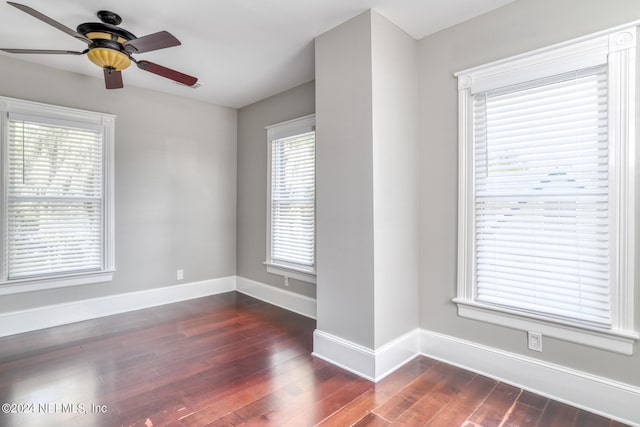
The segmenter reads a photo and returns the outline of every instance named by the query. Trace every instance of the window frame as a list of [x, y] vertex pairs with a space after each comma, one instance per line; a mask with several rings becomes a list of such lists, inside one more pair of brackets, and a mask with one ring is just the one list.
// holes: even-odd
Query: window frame
[[[458, 83], [458, 249], [457, 294], [453, 301], [457, 306], [459, 316], [525, 331], [536, 331], [548, 336], [628, 355], [632, 355], [634, 343], [640, 336], [634, 329], [635, 181], [635, 143], [636, 52], [637, 28], [640, 21], [631, 23], [562, 43], [455, 73]], [[475, 189], [473, 117], [473, 94], [586, 68], [606, 63], [608, 70], [609, 106], [609, 153], [611, 197], [609, 201], [611, 250], [612, 261], [611, 308], [612, 328], [598, 328], [481, 303], [475, 299]]]
[[[0, 180], [0, 244], [2, 248], [0, 262], [0, 295], [4, 295], [105, 282], [111, 281], [115, 270], [114, 249], [114, 161], [115, 115], [88, 111], [0, 96], [0, 162], [2, 169]], [[103, 195], [102, 216], [103, 237], [102, 248], [103, 268], [99, 271], [76, 273], [62, 273], [19, 279], [7, 280], [8, 256], [7, 252], [8, 226], [7, 211], [8, 203], [8, 134], [9, 114], [20, 114], [43, 119], [43, 123], [54, 121], [72, 123], [78, 127], [101, 128], [103, 135], [102, 171], [103, 175]]]
[[[310, 132], [311, 131], [315, 132], [315, 114], [309, 115], [264, 127], [267, 133], [267, 181], [266, 204], [266, 259], [263, 263], [269, 273], [279, 275], [284, 277], [286, 282], [290, 278], [314, 284], [316, 283], [316, 256], [314, 250], [314, 260], [313, 267], [308, 269], [298, 265], [278, 261], [273, 259], [271, 251], [272, 245], [272, 183], [272, 144], [276, 140]], [[315, 197], [314, 199], [314, 224], [315, 222]], [[316, 231], [314, 226], [314, 239], [315, 241]]]

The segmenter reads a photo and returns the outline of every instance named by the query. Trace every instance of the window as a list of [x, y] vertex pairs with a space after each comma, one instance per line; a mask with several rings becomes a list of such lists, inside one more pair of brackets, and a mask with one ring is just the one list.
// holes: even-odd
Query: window
[[459, 205], [458, 294], [455, 299], [461, 316], [525, 330], [531, 330], [559, 338], [631, 355], [638, 334], [634, 329], [634, 143], [635, 53], [636, 27], [630, 25], [458, 73], [459, 92]]
[[1, 179], [1, 210], [2, 228], [0, 234], [3, 251], [1, 259], [0, 294], [4, 294], [98, 282], [110, 280], [113, 269], [113, 217], [112, 194], [113, 134], [114, 116], [63, 108], [0, 97], [1, 160], [3, 173]]
[[269, 272], [304, 281], [315, 283], [315, 116], [307, 116], [302, 118], [267, 127], [269, 174], [267, 221], [267, 259], [265, 263]]

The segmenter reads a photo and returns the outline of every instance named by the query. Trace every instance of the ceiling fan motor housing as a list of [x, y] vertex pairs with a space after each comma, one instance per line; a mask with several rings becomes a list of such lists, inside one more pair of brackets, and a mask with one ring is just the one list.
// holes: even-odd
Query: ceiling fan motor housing
[[82, 23], [77, 28], [78, 32], [91, 40], [92, 42], [87, 53], [88, 58], [95, 64], [100, 67], [120, 71], [126, 69], [131, 65], [131, 59], [129, 53], [123, 44], [130, 40], [136, 39], [135, 35], [115, 25], [107, 23]]

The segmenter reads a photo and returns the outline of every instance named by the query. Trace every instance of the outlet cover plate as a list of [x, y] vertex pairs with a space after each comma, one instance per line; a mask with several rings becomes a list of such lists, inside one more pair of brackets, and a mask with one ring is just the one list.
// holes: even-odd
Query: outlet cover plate
[[537, 332], [529, 331], [527, 333], [528, 348], [531, 350], [535, 351], [542, 352], [542, 334]]

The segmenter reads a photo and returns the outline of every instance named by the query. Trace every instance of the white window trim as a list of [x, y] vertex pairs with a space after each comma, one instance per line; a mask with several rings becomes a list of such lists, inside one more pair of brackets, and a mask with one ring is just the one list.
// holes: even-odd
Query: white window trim
[[[453, 301], [457, 304], [459, 316], [521, 330], [537, 331], [549, 336], [631, 356], [635, 340], [640, 338], [634, 326], [635, 186], [635, 114], [636, 80], [635, 65], [637, 30], [640, 20], [628, 24], [559, 44], [453, 74], [458, 78], [459, 108], [459, 144], [458, 235], [458, 272], [457, 296]], [[608, 63], [609, 85], [609, 119], [610, 165], [617, 175], [610, 176], [612, 216], [611, 237], [612, 253], [617, 262], [612, 268], [612, 277], [617, 286], [612, 286], [612, 328], [607, 330], [560, 322], [486, 305], [474, 300], [475, 288], [474, 176], [473, 147], [473, 94], [592, 66]], [[626, 162], [616, 165], [623, 158]]]
[[272, 160], [271, 147], [272, 141], [277, 139], [304, 133], [315, 130], [315, 114], [311, 114], [306, 116], [267, 126], [266, 125], [268, 147], [267, 152], [267, 171], [266, 224], [266, 261], [262, 263], [266, 266], [267, 272], [285, 277], [285, 279], [291, 278], [314, 284], [316, 283], [316, 273], [315, 266], [311, 269], [306, 269], [300, 266], [277, 262], [271, 259], [271, 164]]
[[[69, 121], [102, 128], [104, 133], [103, 160], [104, 180], [104, 198], [103, 215], [104, 221], [103, 270], [90, 273], [53, 275], [41, 278], [33, 278], [7, 281], [1, 278], [6, 277], [6, 272], [2, 271], [0, 277], [0, 295], [5, 295], [49, 289], [98, 283], [111, 281], [115, 269], [114, 246], [114, 127], [116, 116], [108, 114], [87, 111], [45, 104], [0, 96], [0, 136], [2, 140], [0, 147], [0, 164], [5, 165], [7, 154], [7, 144], [3, 142], [8, 138], [8, 113], [16, 113], [44, 117], [48, 119]], [[0, 240], [5, 245], [8, 227], [5, 216], [8, 197], [6, 187], [3, 183], [0, 187]], [[8, 168], [2, 166], [2, 182], [6, 183], [8, 179]], [[1, 255], [5, 258], [0, 264], [0, 268], [6, 267], [6, 248], [2, 247]]]
[[311, 270], [309, 271], [294, 267], [295, 266], [286, 266], [283, 264], [270, 263], [265, 261], [263, 264], [265, 265], [268, 273], [274, 274], [282, 276], [286, 278], [290, 278], [314, 284], [316, 283], [316, 277], [315, 270]]

